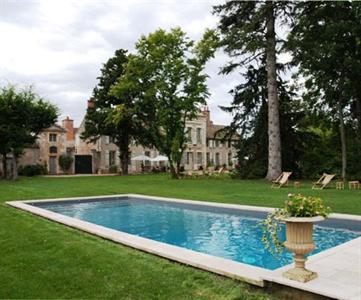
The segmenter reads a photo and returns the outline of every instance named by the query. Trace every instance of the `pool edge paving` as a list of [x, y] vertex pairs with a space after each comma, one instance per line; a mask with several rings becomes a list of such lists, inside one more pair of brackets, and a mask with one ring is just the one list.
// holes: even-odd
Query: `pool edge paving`
[[[359, 270], [357, 275], [361, 281], [361, 237], [321, 252], [309, 258], [308, 266], [319, 273], [319, 277], [311, 282], [304, 284], [285, 279], [281, 275], [283, 270], [290, 267], [290, 265], [272, 271], [264, 268], [249, 265], [172, 245], [141, 237], [105, 227], [57, 213], [31, 205], [32, 202], [78, 201], [90, 199], [97, 199], [119, 197], [130, 197], [161, 201], [167, 201], [233, 209], [269, 212], [275, 210], [273, 208], [239, 205], [159, 197], [135, 194], [122, 194], [102, 196], [34, 200], [16, 201], [7, 201], [8, 205], [57, 222], [124, 245], [198, 268], [262, 287], [268, 282], [275, 282], [279, 284], [329, 297], [341, 299], [351, 299], [361, 295], [361, 289], [358, 285], [352, 284], [352, 280], [347, 282], [347, 278], [355, 275], [354, 269], [350, 270], [349, 259], [345, 261], [337, 257], [344, 255], [345, 248], [352, 258], [351, 266]], [[361, 221], [361, 216], [338, 214], [333, 214], [331, 218], [357, 221]], [[340, 278], [335, 275], [339, 269], [341, 273]], [[336, 259], [337, 268], [333, 267]]]

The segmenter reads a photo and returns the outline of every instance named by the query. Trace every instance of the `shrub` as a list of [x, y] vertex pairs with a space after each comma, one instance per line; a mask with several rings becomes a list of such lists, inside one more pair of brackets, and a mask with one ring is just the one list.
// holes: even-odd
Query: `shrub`
[[109, 167], [109, 173], [117, 173], [118, 169], [116, 165], [113, 165]]
[[59, 157], [59, 165], [63, 172], [66, 173], [67, 173], [72, 165], [73, 161], [74, 161], [73, 157], [69, 155], [64, 154]]
[[18, 171], [20, 176], [26, 176], [30, 177], [32, 176], [43, 175], [47, 174], [47, 171], [46, 166], [38, 164], [34, 164], [36, 165], [28, 165], [19, 167], [19, 169]]

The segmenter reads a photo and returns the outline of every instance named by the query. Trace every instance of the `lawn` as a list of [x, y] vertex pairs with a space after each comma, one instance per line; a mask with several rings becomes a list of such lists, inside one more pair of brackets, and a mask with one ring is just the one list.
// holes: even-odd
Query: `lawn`
[[[169, 261], [104, 240], [9, 207], [3, 203], [0, 207], [0, 255], [1, 259], [0, 286], [0, 298], [110, 298], [133, 299], [267, 299], [273, 297], [263, 291], [239, 282]], [[0, 201], [78, 196], [101, 195], [121, 193], [135, 193], [191, 199], [276, 207], [281, 205], [289, 192], [295, 192], [295, 188], [270, 189], [269, 184], [261, 180], [255, 181], [242, 181], [227, 179], [200, 179], [172, 180], [163, 175], [146, 175], [142, 176], [116, 177], [39, 178], [23, 178], [16, 182], [0, 181]], [[322, 191], [311, 191], [309, 182], [305, 182], [297, 192], [322, 196], [335, 212], [361, 214], [361, 190], [355, 191], [330, 189]]]

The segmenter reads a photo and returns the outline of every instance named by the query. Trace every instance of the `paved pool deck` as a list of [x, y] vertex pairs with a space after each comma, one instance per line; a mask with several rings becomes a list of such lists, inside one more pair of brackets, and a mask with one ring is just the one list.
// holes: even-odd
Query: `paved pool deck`
[[293, 266], [290, 265], [280, 268], [263, 277], [264, 280], [306, 291], [332, 298], [338, 299], [361, 300], [361, 237], [350, 241], [322, 252], [310, 257], [307, 262], [307, 268], [318, 273], [318, 278], [305, 283], [294, 281], [283, 277], [282, 273]]
[[[293, 288], [336, 299], [361, 300], [361, 237], [311, 256], [307, 263], [307, 268], [318, 273], [318, 278], [306, 283], [302, 283], [284, 278], [282, 273], [293, 265], [286, 266], [273, 271], [198, 252], [125, 233], [57, 213], [31, 205], [32, 202], [72, 201], [83, 201], [89, 199], [97, 199], [119, 197], [129, 197], [162, 201], [172, 201], [180, 203], [190, 203], [198, 205], [226, 208], [230, 208], [238, 210], [249, 210], [267, 212], [273, 211], [273, 208], [259, 207], [198, 201], [130, 194], [119, 195], [38, 200], [16, 201], [6, 202], [11, 206], [69, 226], [125, 245], [198, 268], [250, 283], [262, 287], [268, 282], [272, 282]], [[338, 214], [333, 214], [330, 218], [361, 222], [361, 216]]]

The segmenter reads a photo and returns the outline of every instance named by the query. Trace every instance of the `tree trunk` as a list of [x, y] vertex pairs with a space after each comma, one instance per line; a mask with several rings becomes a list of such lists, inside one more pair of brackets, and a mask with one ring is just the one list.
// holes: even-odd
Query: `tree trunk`
[[272, 1], [266, 3], [268, 12], [266, 24], [267, 28], [266, 39], [266, 58], [267, 78], [268, 100], [268, 137], [269, 141], [268, 148], [268, 169], [266, 178], [269, 180], [275, 179], [282, 172], [281, 147], [279, 111], [279, 103], [277, 87], [276, 62], [276, 48], [275, 27], [274, 4]]
[[360, 143], [361, 141], [361, 96], [360, 96], [355, 100], [356, 102], [356, 116], [358, 124], [358, 133]]
[[7, 166], [6, 153], [4, 154], [3, 152], [2, 157], [2, 167], [3, 171], [2, 169], [3, 172], [2, 177], [3, 179], [7, 179]]
[[128, 170], [129, 160], [129, 141], [124, 141], [124, 142], [118, 145], [119, 150], [119, 154], [121, 169], [122, 175], [127, 175], [129, 174]]
[[128, 175], [129, 173], [128, 167], [129, 163], [129, 155], [127, 151], [121, 160], [121, 167], [122, 175]]
[[18, 178], [18, 170], [17, 161], [17, 157], [13, 152], [12, 165], [12, 178], [13, 180], [17, 180]]
[[343, 110], [341, 102], [341, 100], [338, 104], [339, 121], [340, 121], [339, 127], [340, 129], [341, 149], [342, 168], [341, 169], [341, 180], [345, 180], [346, 178], [347, 157], [346, 146], [346, 141], [345, 130], [344, 121]]
[[176, 168], [177, 177], [179, 178], [180, 176], [180, 169], [181, 161], [177, 161]]
[[172, 160], [168, 158], [169, 160], [170, 167], [171, 177], [173, 179], [179, 179], [179, 178], [176, 168], [175, 168]]

